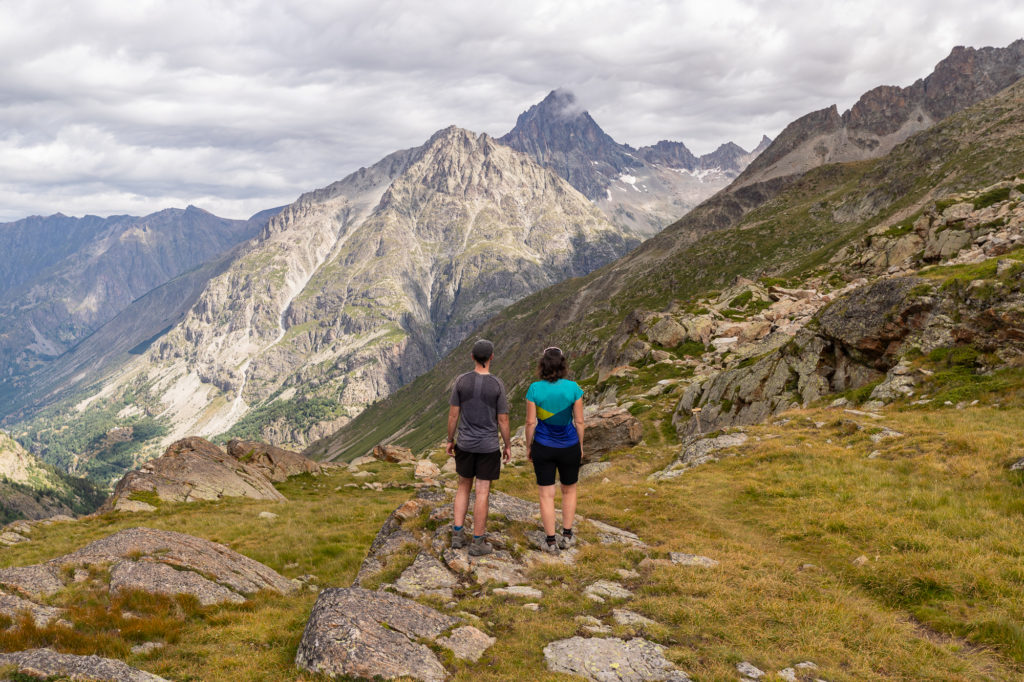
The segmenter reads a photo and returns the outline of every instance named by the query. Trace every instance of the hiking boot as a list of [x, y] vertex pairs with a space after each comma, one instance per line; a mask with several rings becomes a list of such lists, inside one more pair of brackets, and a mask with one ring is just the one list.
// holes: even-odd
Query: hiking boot
[[452, 529], [451, 534], [451, 549], [461, 549], [465, 547], [467, 543], [465, 528], [457, 530]]
[[481, 556], [489, 554], [493, 552], [493, 546], [485, 540], [485, 539], [482, 535], [480, 538], [474, 538], [472, 542], [469, 546], [468, 553], [471, 556]]
[[576, 545], [576, 538], [575, 534], [567, 535], [563, 533], [558, 535], [557, 544], [560, 550], [568, 550]]
[[541, 542], [541, 551], [545, 553], [556, 555], [559, 553], [559, 546], [557, 541], [549, 543], [545, 540]]

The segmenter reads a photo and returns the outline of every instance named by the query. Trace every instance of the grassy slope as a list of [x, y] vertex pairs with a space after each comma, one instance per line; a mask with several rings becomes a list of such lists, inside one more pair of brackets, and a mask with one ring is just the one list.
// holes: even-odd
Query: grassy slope
[[[836, 250], [878, 224], [904, 219], [930, 200], [958, 191], [982, 187], [1018, 173], [1024, 165], [1024, 83], [1019, 83], [993, 98], [961, 113], [908, 140], [883, 159], [818, 168], [787, 184], [779, 195], [750, 211], [757, 198], [720, 194], [624, 258], [583, 278], [564, 282], [518, 302], [488, 322], [432, 370], [392, 396], [372, 406], [339, 433], [310, 447], [313, 457], [336, 456], [347, 460], [398, 434], [397, 442], [420, 450], [443, 438], [443, 419], [449, 382], [457, 373], [468, 369], [469, 346], [478, 335], [493, 339], [498, 344], [493, 371], [504, 378], [520, 403], [538, 351], [554, 343], [569, 351], [578, 377], [593, 369], [592, 359], [632, 309], [660, 310], [674, 304], [685, 305], [701, 294], [728, 284], [738, 275], [750, 277], [808, 274], [821, 267]], [[724, 227], [743, 210], [749, 211], [735, 227]]]
[[[457, 680], [568, 679], [545, 671], [541, 649], [552, 640], [585, 633], [573, 619], [584, 613], [609, 622], [612, 608], [627, 607], [659, 622], [654, 628], [615, 626], [616, 636], [642, 635], [667, 647], [667, 656], [699, 680], [735, 679], [734, 664], [745, 659], [768, 671], [806, 660], [817, 662], [824, 680], [1017, 680], [1024, 672], [1024, 607], [1018, 597], [1022, 583], [1022, 477], [1008, 472], [1005, 465], [1024, 455], [1024, 391], [995, 408], [896, 408], [878, 423], [837, 410], [811, 410], [788, 414], [788, 424], [751, 428], [752, 440], [736, 456], [697, 468], [670, 482], [645, 483], [645, 476], [667, 464], [679, 449], [660, 436], [659, 422], [667, 416], [671, 401], [656, 402], [642, 415], [648, 434], [643, 445], [612, 457], [607, 483], [587, 482], [581, 486], [581, 513], [639, 532], [657, 559], [674, 550], [711, 556], [722, 563], [716, 570], [659, 565], [640, 569], [640, 576], [623, 582], [638, 595], [627, 603], [594, 604], [580, 593], [597, 578], [620, 580], [616, 568], [636, 568], [643, 553], [592, 543], [583, 548], [575, 566], [534, 568], [532, 579], [544, 592], [539, 613], [526, 610], [513, 601], [469, 591], [451, 611], [473, 613], [498, 642], [476, 665], [447, 661]], [[0, 565], [19, 565], [50, 558], [121, 528], [144, 525], [193, 533], [225, 543], [291, 577], [312, 572], [321, 586], [348, 585], [384, 516], [411, 493], [396, 490], [377, 492], [340, 487], [353, 479], [346, 470], [322, 478], [300, 477], [280, 486], [291, 502], [283, 504], [237, 500], [165, 507], [152, 514], [110, 515], [38, 529], [30, 543], [3, 551]], [[145, 616], [129, 623], [109, 614], [107, 596], [82, 588], [70, 619], [92, 631], [80, 637], [26, 631], [0, 632], [0, 650], [32, 644], [55, 644], [61, 649], [118, 656], [135, 665], [176, 680], [317, 680], [293, 669], [293, 655], [315, 596], [307, 591], [292, 597], [260, 596], [246, 605], [206, 609], [133, 594], [119, 603]], [[532, 472], [521, 465], [506, 468], [497, 489], [533, 498]], [[410, 468], [378, 463], [366, 467], [380, 480], [412, 480]], [[168, 647], [146, 657], [128, 654], [131, 643], [168, 640]], [[907, 437], [874, 444], [868, 437], [880, 424], [900, 429]], [[281, 515], [271, 523], [256, 518], [264, 508]], [[860, 554], [870, 559], [863, 567], [851, 563]]]

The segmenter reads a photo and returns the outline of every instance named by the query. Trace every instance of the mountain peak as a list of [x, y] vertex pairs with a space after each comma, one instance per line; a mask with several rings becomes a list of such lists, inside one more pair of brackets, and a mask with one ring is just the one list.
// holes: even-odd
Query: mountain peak
[[537, 106], [531, 108], [550, 116], [565, 120], [570, 120], [585, 116], [590, 119], [589, 114], [582, 108], [573, 92], [562, 87], [551, 91]]
[[539, 103], [532, 106], [519, 116], [514, 128], [497, 141], [531, 156], [542, 164], [551, 168], [591, 199], [603, 196], [611, 179], [641, 163], [627, 148], [617, 143], [602, 130], [569, 90], [557, 89], [552, 91]]

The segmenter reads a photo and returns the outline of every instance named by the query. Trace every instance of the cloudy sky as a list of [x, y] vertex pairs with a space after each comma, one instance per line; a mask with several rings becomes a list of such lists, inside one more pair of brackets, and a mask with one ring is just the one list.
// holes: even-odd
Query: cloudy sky
[[1024, 4], [1017, 0], [926, 0], [833, 2], [785, 0], [649, 1], [555, 0], [540, 2], [337, 0], [132, 0], [0, 0], [0, 221], [36, 214], [142, 213], [191, 203], [231, 218], [293, 201], [301, 192], [330, 183], [392, 151], [421, 144], [434, 130], [453, 124], [498, 136], [513, 126], [517, 114], [558, 86], [572, 89], [602, 127], [617, 140], [637, 146], [668, 138], [683, 141], [698, 154], [730, 139], [749, 149], [766, 133], [773, 136], [798, 115], [835, 103], [847, 109], [863, 91], [880, 84], [906, 85], [923, 76], [956, 45], [1003, 46], [1024, 35]]

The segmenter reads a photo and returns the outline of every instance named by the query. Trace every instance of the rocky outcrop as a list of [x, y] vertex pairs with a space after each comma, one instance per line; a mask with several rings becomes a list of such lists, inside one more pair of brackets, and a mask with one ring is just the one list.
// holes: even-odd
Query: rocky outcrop
[[64, 588], [73, 577], [73, 568], [98, 566], [110, 568], [110, 590], [135, 589], [168, 595], [187, 594], [194, 596], [203, 604], [244, 601], [245, 597], [261, 590], [289, 593], [294, 590], [294, 584], [271, 569], [224, 546], [207, 540], [175, 532], [145, 528], [134, 528], [119, 532], [92, 543], [76, 551], [37, 565], [0, 569], [0, 584], [29, 598], [52, 595]]
[[78, 682], [168, 682], [165, 678], [133, 668], [120, 661], [96, 656], [84, 656], [60, 653], [48, 648], [42, 648], [10, 653], [0, 653], [0, 669], [13, 666], [19, 674], [48, 679], [69, 679]]
[[649, 480], [666, 480], [678, 477], [690, 469], [712, 461], [717, 461], [732, 449], [744, 444], [749, 439], [745, 433], [737, 432], [714, 437], [695, 440], [684, 445], [678, 458], [664, 469], [649, 476]]
[[[444, 680], [449, 675], [437, 657], [420, 639], [450, 650], [457, 659], [476, 661], [496, 641], [492, 635], [411, 599], [434, 596], [450, 600], [469, 589], [481, 590], [490, 585], [506, 585], [490, 590], [499, 597], [537, 599], [544, 593], [528, 584], [530, 567], [547, 562], [574, 563], [577, 549], [569, 549], [554, 557], [540, 551], [544, 531], [538, 530], [539, 504], [493, 491], [490, 498], [490, 516], [526, 526], [488, 534], [496, 551], [483, 557], [470, 556], [466, 548], [457, 550], [450, 548], [450, 526], [442, 522], [436, 530], [415, 520], [426, 517], [434, 521], [450, 520], [452, 500], [445, 492], [424, 489], [389, 515], [374, 540], [351, 588], [322, 591], [305, 631], [296, 659], [298, 667], [331, 675], [394, 677], [403, 675], [422, 680]], [[590, 526], [601, 543], [618, 543], [639, 548], [646, 547], [635, 534], [597, 521], [578, 518], [577, 528]], [[378, 585], [383, 571], [402, 569], [393, 583], [380, 585], [376, 592], [364, 588]], [[416, 553], [412, 563], [407, 563], [410, 552]]]
[[353, 587], [329, 589], [320, 593], [304, 632], [296, 656], [296, 665], [303, 669], [330, 676], [349, 676], [365, 678], [385, 678], [408, 677], [425, 682], [440, 682], [449, 676], [434, 652], [419, 641], [426, 640], [440, 644], [442, 635], [458, 624], [458, 620], [411, 600], [396, 595]]
[[[1024, 316], [1020, 313], [1024, 295], [1024, 283], [1008, 269], [993, 280], [969, 285], [936, 287], [926, 279], [911, 276], [882, 278], [840, 297], [822, 309], [809, 324], [778, 349], [688, 386], [681, 399], [673, 419], [683, 440], [731, 426], [755, 423], [784, 410], [813, 402], [826, 395], [859, 388], [873, 382], [881, 382], [873, 397], [883, 400], [913, 394], [915, 379], [899, 358], [912, 347], [924, 352], [965, 343], [998, 356], [1006, 363], [1024, 355]], [[701, 407], [700, 419], [694, 418], [694, 407]]]
[[322, 473], [321, 466], [316, 462], [298, 453], [279, 448], [265, 443], [237, 439], [233, 439], [227, 442], [227, 451], [230, 456], [261, 472], [269, 480], [273, 482], [283, 482], [289, 477], [306, 473], [316, 475]]
[[396, 463], [406, 462], [410, 462], [414, 460], [415, 456], [412, 451], [408, 448], [391, 444], [381, 444], [374, 447], [372, 451], [372, 456], [378, 460]]
[[625, 641], [618, 638], [584, 638], [579, 636], [553, 642], [544, 648], [544, 658], [549, 671], [579, 676], [592, 682], [644, 682], [648, 681], [681, 682], [692, 679], [684, 672], [679, 670], [664, 657], [664, 647], [641, 638]]
[[585, 414], [584, 440], [582, 446], [584, 462], [594, 461], [612, 451], [634, 446], [642, 440], [643, 428], [639, 420], [625, 409], [617, 407], [607, 407], [588, 410], [589, 414]]
[[835, 105], [806, 115], [787, 126], [775, 141], [738, 177], [735, 187], [760, 183], [779, 177], [803, 173], [822, 164], [863, 160], [884, 156], [902, 141], [953, 114], [992, 96], [1024, 77], [1024, 38], [1002, 48], [985, 47], [980, 49], [957, 47], [926, 77], [907, 87], [880, 86], [865, 93], [851, 109], [840, 115]]
[[162, 456], [125, 475], [116, 486], [103, 509], [139, 510], [133, 503], [150, 499], [152, 495], [162, 501], [179, 502], [219, 499], [225, 497], [245, 497], [283, 502], [286, 498], [273, 486], [272, 481], [282, 481], [293, 475], [320, 472], [320, 465], [299, 454], [264, 444], [248, 441], [234, 440], [229, 442], [227, 451], [202, 438], [190, 437], [173, 443]]

